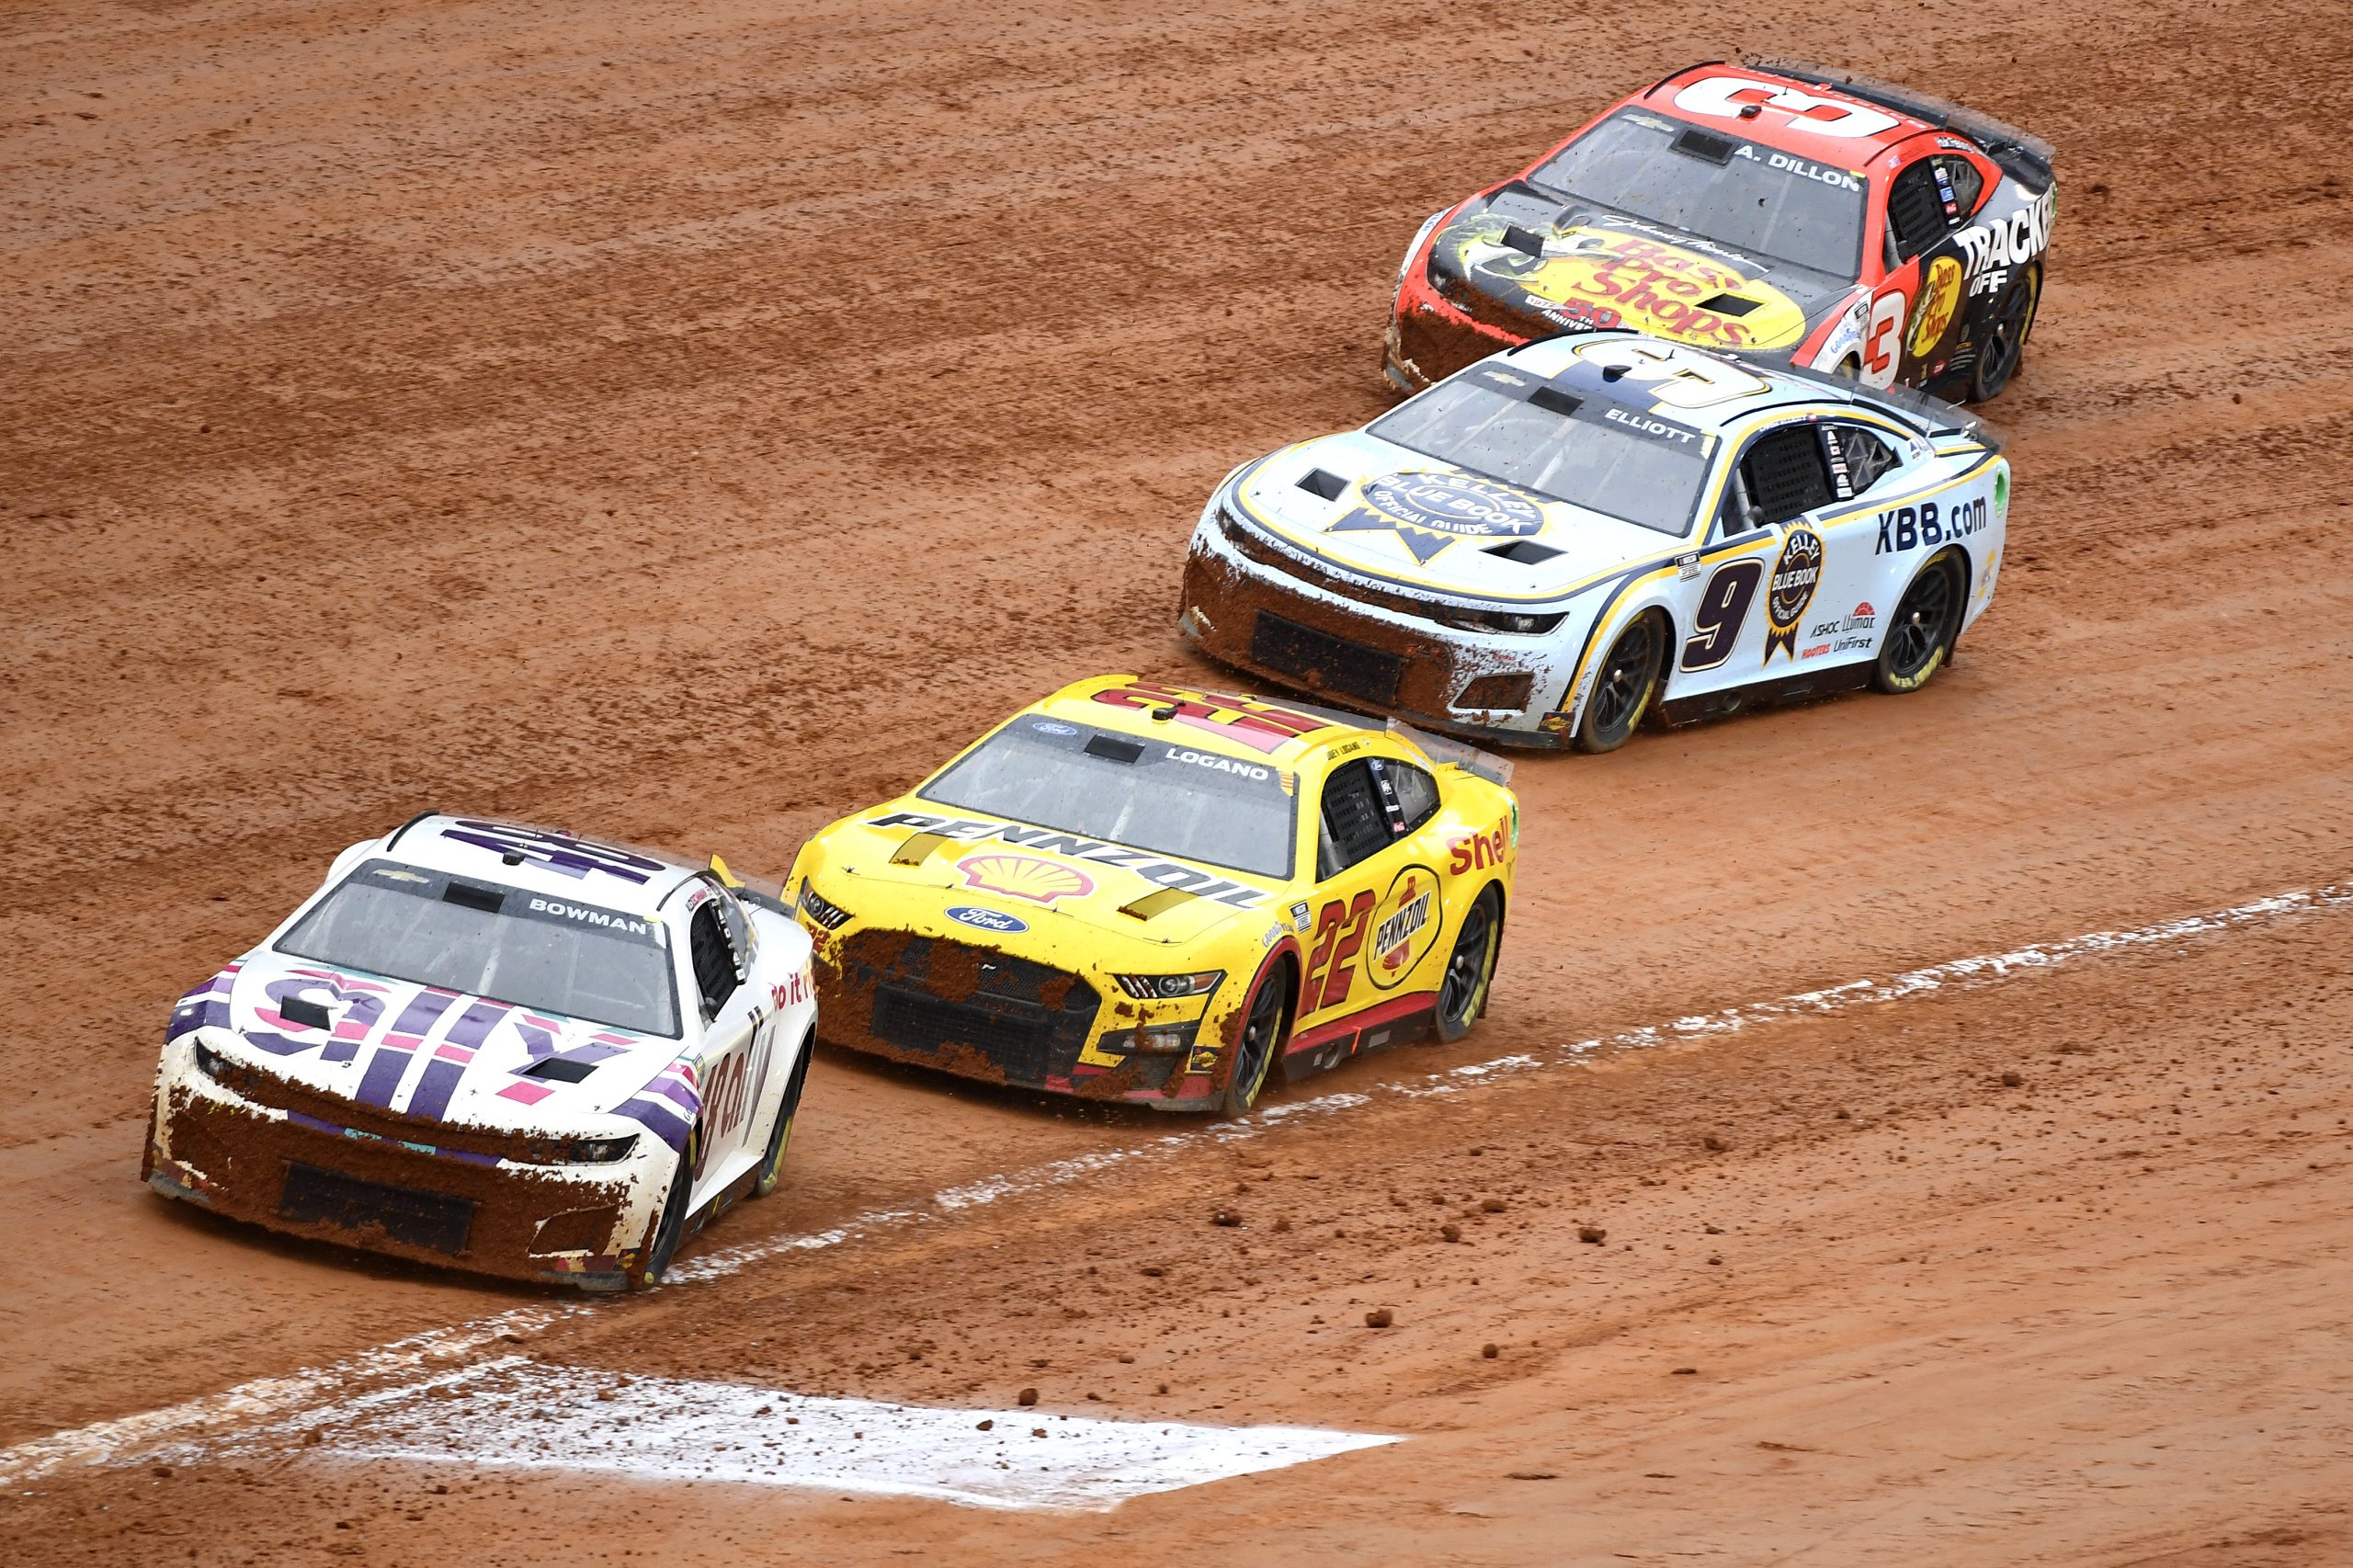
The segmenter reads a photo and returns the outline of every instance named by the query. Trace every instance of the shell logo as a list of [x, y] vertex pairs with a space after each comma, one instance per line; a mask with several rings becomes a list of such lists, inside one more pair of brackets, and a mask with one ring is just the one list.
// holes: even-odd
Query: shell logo
[[957, 863], [967, 886], [1048, 905], [1062, 898], [1091, 894], [1097, 885], [1090, 875], [1058, 862], [1024, 855], [995, 853], [970, 857]]

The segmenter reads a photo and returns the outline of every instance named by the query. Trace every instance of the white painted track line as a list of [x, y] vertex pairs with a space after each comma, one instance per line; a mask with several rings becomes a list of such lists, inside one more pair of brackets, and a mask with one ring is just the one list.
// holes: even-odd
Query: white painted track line
[[1000, 1509], [1108, 1509], [1131, 1497], [1286, 1466], [1402, 1440], [1394, 1437], [1289, 1426], [1231, 1427], [1050, 1415], [1037, 1410], [940, 1409], [855, 1399], [810, 1397], [773, 1389], [552, 1365], [517, 1355], [432, 1380], [436, 1398], [418, 1384], [354, 1402], [333, 1413], [313, 1410], [221, 1441], [163, 1448], [153, 1457], [182, 1465], [290, 1449], [314, 1427], [321, 1440], [301, 1451], [332, 1458], [603, 1473], [641, 1481], [718, 1481], [918, 1497]]
[[[1256, 1137], [1287, 1122], [1401, 1098], [1454, 1096], [1494, 1082], [1612, 1051], [1647, 1049], [1723, 1034], [1783, 1018], [1823, 1015], [1953, 989], [1979, 989], [2098, 955], [2148, 949], [2353, 905], [2353, 882], [2279, 894], [2213, 912], [1947, 961], [1874, 980], [1868, 979], [1372, 1086], [1364, 1092], [1326, 1095], [1267, 1107], [1247, 1118], [1171, 1132], [1128, 1146], [945, 1188], [917, 1205], [862, 1214], [824, 1232], [711, 1250], [679, 1266], [665, 1289], [720, 1280], [769, 1259], [847, 1244], [911, 1224], [950, 1221], [961, 1211], [1072, 1184], [1115, 1165], [1166, 1157], [1194, 1147]], [[408, 1398], [441, 1368], [495, 1344], [535, 1335], [567, 1317], [603, 1310], [588, 1300], [529, 1306], [411, 1336], [315, 1369], [255, 1381], [173, 1406], [68, 1430], [0, 1449], [0, 1485], [18, 1485], [73, 1463], [99, 1464], [142, 1460], [168, 1446], [186, 1454], [199, 1434], [256, 1427], [284, 1418], [351, 1412], [364, 1400]]]

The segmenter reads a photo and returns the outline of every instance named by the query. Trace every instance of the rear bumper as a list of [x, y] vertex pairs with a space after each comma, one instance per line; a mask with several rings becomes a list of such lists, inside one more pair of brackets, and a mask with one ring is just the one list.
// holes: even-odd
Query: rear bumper
[[142, 1176], [160, 1194], [278, 1232], [393, 1256], [506, 1278], [592, 1290], [624, 1290], [638, 1272], [676, 1156], [657, 1140], [642, 1139], [628, 1159], [601, 1166], [525, 1165], [487, 1152], [482, 1133], [392, 1125], [385, 1114], [355, 1106], [342, 1118], [257, 1103], [201, 1073], [194, 1064], [190, 1036], [166, 1046]]
[[1197, 1035], [1190, 1051], [1122, 1053], [1097, 1049], [1098, 1022], [1112, 1028], [1132, 1026], [1134, 1005], [1106, 995], [1082, 976], [952, 940], [865, 926], [821, 945], [814, 959], [819, 1040], [830, 1046], [992, 1084], [1086, 1099], [1139, 1104], [1161, 1109], [1207, 1111], [1217, 1104], [1222, 1051]]

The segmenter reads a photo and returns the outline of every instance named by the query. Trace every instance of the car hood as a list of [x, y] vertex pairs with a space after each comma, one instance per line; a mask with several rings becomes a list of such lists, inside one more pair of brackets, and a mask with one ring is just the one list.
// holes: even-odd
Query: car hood
[[1540, 602], [1563, 597], [1584, 585], [1640, 561], [1673, 553], [1682, 541], [1664, 533], [1475, 474], [1358, 431], [1296, 445], [1259, 460], [1238, 475], [1231, 491], [1247, 519], [1292, 547], [1347, 571], [1415, 589], [1496, 603]]
[[426, 1119], [526, 1131], [587, 1125], [617, 1117], [638, 1121], [664, 1136], [693, 1117], [697, 1102], [693, 1074], [683, 1059], [681, 1042], [296, 958], [263, 948], [184, 996], [166, 1032], [173, 1038], [199, 1026], [231, 1031], [234, 1039], [215, 1048], [313, 1095]]
[[1283, 882], [975, 812], [963, 812], [911, 796], [847, 819], [813, 842], [801, 868], [820, 894], [870, 925], [991, 945], [1036, 957], [1074, 937], [1106, 967], [1151, 971], [1173, 962], [1171, 953], [1239, 923], [1268, 925], [1288, 906]]
[[1626, 217], [1515, 181], [1459, 209], [1434, 236], [1427, 264], [1430, 282], [1445, 298], [1491, 324], [1529, 335], [1622, 326], [1704, 347], [1749, 351], [1790, 349], [1851, 295], [1854, 282], [1734, 250], [1669, 227]]

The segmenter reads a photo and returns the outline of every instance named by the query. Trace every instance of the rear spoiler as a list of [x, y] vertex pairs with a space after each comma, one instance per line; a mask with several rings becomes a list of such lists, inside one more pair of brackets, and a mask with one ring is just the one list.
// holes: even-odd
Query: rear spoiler
[[1452, 765], [1498, 785], [1507, 785], [1515, 768], [1512, 762], [1462, 741], [1435, 735], [1414, 727], [1392, 716], [1375, 717], [1280, 696], [1257, 699], [1269, 706], [1324, 720], [1333, 725], [1361, 730], [1381, 729], [1422, 751], [1433, 763], [1441, 766]]
[[1960, 434], [1993, 451], [2000, 451], [2008, 439], [2002, 429], [1971, 409], [1939, 399], [1910, 385], [1893, 384], [1883, 388], [1862, 386], [1850, 377], [1839, 376], [1816, 369], [1775, 361], [1767, 366], [1772, 374], [1811, 382], [1849, 402], [1863, 404], [1885, 404], [1900, 413], [1930, 439]]
[[1861, 74], [1800, 61], [1756, 55], [1743, 55], [1743, 62], [1751, 68], [1838, 90], [1943, 129], [1964, 134], [1985, 151], [2002, 169], [2039, 194], [2053, 182], [2052, 161], [2056, 153], [2052, 144], [2025, 131], [1951, 102]]
[[1507, 786], [1515, 769], [1513, 762], [1462, 741], [1434, 735], [1404, 723], [1392, 717], [1387, 721], [1387, 732], [1418, 748], [1437, 765], [1450, 765], [1499, 786]]

